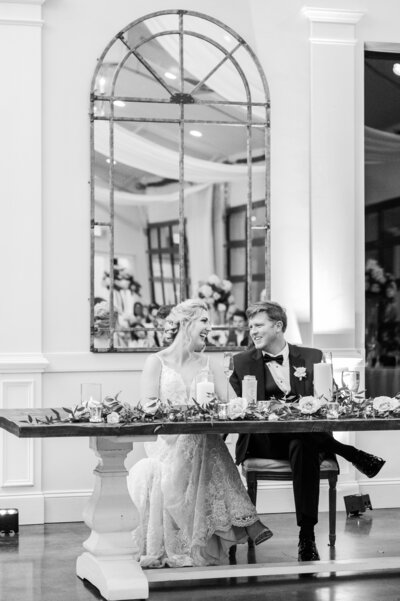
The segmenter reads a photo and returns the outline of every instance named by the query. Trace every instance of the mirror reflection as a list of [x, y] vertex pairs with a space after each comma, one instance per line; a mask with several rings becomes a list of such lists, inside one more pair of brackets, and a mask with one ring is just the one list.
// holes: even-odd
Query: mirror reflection
[[368, 396], [390, 395], [400, 388], [400, 181], [398, 166], [400, 153], [398, 110], [400, 95], [396, 66], [400, 59], [400, 45], [397, 52], [366, 51], [365, 58], [365, 247], [365, 341], [366, 363], [365, 382]]
[[91, 111], [92, 171], [91, 186], [92, 214], [92, 309], [91, 349], [95, 351], [129, 351], [153, 349], [168, 343], [168, 309], [187, 297], [204, 297], [210, 308], [213, 324], [208, 343], [211, 350], [227, 346], [237, 348], [246, 344], [247, 335], [242, 313], [249, 302], [269, 293], [269, 105], [266, 81], [256, 58], [246, 43], [228, 28], [203, 15], [181, 11], [163, 11], [130, 24], [112, 40], [99, 60], [92, 80]]

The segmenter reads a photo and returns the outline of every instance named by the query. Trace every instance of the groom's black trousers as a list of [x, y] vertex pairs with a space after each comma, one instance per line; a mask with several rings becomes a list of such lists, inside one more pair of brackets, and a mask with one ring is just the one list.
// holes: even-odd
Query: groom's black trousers
[[330, 455], [337, 454], [352, 462], [356, 459], [357, 450], [351, 446], [342, 444], [327, 433], [276, 433], [271, 434], [251, 434], [246, 456], [253, 457], [276, 459], [289, 459], [293, 475], [293, 487], [297, 521], [299, 527], [317, 524], [318, 520], [318, 511], [320, 480], [320, 469], [321, 453]]

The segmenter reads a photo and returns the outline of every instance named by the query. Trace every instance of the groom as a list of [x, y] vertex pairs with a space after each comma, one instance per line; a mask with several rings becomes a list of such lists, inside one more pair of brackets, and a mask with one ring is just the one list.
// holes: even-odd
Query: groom
[[[329, 434], [323, 433], [259, 433], [239, 435], [236, 447], [236, 463], [240, 464], [248, 457], [289, 459], [293, 474], [293, 487], [297, 522], [300, 529], [299, 535], [298, 556], [299, 561], [314, 561], [320, 559], [315, 542], [314, 527], [318, 519], [320, 453], [338, 454], [354, 464], [356, 468], [369, 477], [375, 476], [384, 464], [384, 460], [347, 445], [342, 444]], [[234, 369], [230, 382], [237, 395], [242, 396], [242, 380], [245, 375], [254, 375], [257, 380], [257, 399], [263, 399], [306, 396], [313, 395], [313, 365], [322, 361], [322, 352], [318, 349], [294, 346], [286, 342], [285, 335], [287, 320], [285, 311], [278, 303], [266, 301], [253, 304], [246, 311], [249, 322], [249, 332], [255, 348], [245, 351], [234, 356]]]

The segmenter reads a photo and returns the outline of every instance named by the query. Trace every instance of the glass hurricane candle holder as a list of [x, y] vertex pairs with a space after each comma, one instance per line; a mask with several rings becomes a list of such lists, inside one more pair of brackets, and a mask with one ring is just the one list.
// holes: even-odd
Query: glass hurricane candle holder
[[102, 414], [102, 404], [100, 403], [91, 403], [93, 404], [89, 404], [89, 421], [93, 423], [99, 423], [103, 421]]
[[327, 419], [337, 419], [339, 416], [339, 403], [337, 402], [328, 402], [326, 405], [326, 415]]
[[228, 418], [228, 409], [229, 403], [225, 402], [219, 402], [217, 407], [218, 415], [218, 419], [223, 420], [227, 420]]

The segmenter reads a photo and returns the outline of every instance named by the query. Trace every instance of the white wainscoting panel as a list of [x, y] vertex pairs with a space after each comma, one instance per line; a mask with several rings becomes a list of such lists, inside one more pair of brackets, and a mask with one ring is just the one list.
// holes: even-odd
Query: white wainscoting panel
[[[44, 501], [41, 489], [42, 476], [41, 463], [41, 455], [42, 441], [38, 439], [23, 439], [5, 431], [0, 431], [0, 507], [16, 507], [19, 511], [20, 524], [44, 523]], [[42, 373], [20, 373], [16, 370], [11, 369], [9, 373], [0, 373], [0, 407], [5, 409], [26, 408], [33, 408], [41, 405], [41, 383]]]
[[[4, 488], [9, 487], [33, 486], [34, 482], [33, 465], [33, 439], [20, 439], [10, 434], [5, 432], [2, 437], [1, 443], [2, 449], [2, 455], [0, 477], [0, 486]], [[5, 380], [1, 383], [2, 393], [2, 407], [8, 409], [23, 407], [33, 407], [34, 391], [34, 380], [19, 380]]]

